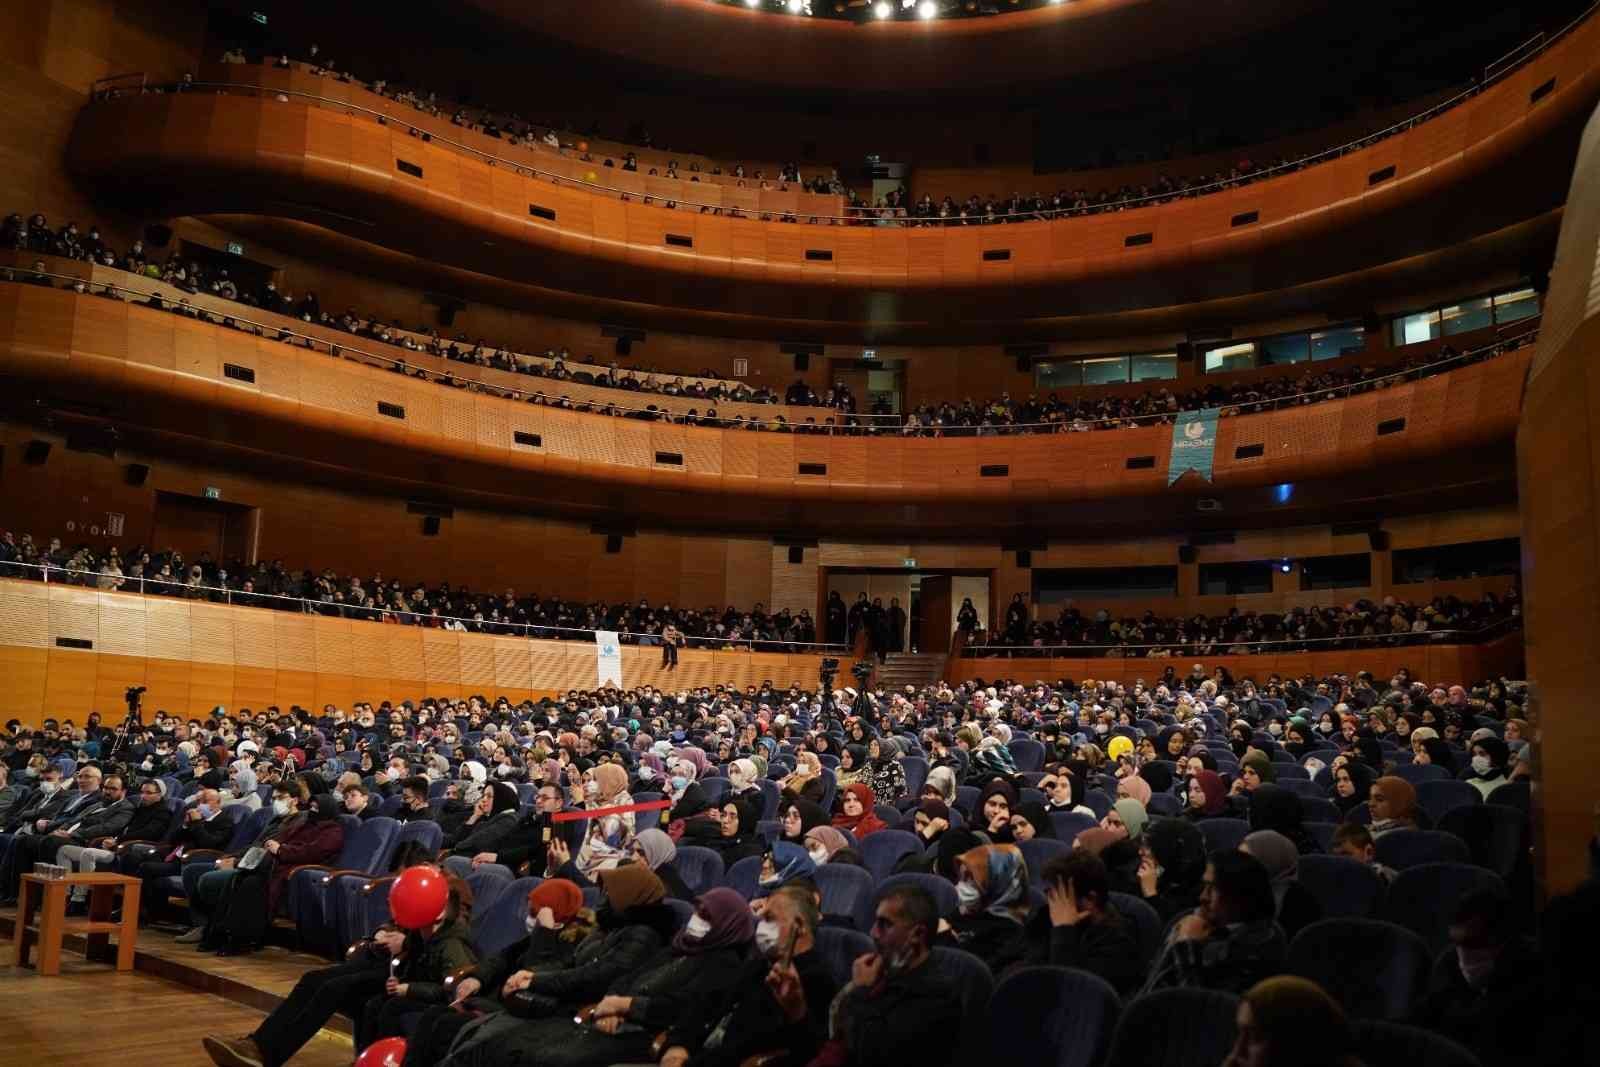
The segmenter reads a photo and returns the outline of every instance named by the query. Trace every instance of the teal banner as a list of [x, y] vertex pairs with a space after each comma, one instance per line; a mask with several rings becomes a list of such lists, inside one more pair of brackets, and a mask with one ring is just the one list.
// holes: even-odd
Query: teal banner
[[1186, 472], [1192, 470], [1208, 481], [1212, 479], [1214, 452], [1217, 435], [1218, 408], [1182, 412], [1174, 425], [1168, 475], [1168, 486], [1174, 483]]

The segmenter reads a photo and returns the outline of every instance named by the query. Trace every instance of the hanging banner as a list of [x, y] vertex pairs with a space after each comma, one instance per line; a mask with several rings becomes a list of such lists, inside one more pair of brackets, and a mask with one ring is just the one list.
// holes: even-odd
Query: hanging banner
[[1217, 435], [1218, 408], [1180, 413], [1174, 425], [1168, 473], [1168, 485], [1174, 484], [1186, 471], [1192, 470], [1208, 481], [1212, 479], [1214, 452]]
[[622, 661], [618, 636], [614, 631], [596, 631], [595, 644], [597, 655], [597, 685], [603, 687], [609, 684], [622, 688]]

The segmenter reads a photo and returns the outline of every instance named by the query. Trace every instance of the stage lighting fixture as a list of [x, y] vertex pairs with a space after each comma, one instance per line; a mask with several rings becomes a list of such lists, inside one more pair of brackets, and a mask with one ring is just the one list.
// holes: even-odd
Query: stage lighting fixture
[[762, 0], [745, 0], [746, 7], [754, 8], [759, 6]]
[[892, 5], [885, 0], [879, 0], [874, 9], [874, 13], [875, 17], [881, 20], [891, 17], [893, 10]]
[[790, 12], [795, 14], [799, 14], [803, 7], [803, 0], [787, 0], [787, 7]]
[[1291, 573], [1293, 568], [1292, 561], [1285, 559], [1280, 562], [1279, 568], [1282, 573], [1287, 574]]
[[938, 13], [938, 5], [932, 0], [923, 0], [917, 8], [917, 12], [920, 17], [924, 19], [932, 19], [936, 17]]

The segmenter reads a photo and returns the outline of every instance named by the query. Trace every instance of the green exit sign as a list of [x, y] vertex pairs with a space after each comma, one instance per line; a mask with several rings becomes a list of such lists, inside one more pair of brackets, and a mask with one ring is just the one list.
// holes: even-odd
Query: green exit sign
[[226, 252], [240, 257], [244, 254], [244, 247], [242, 243], [230, 241], [226, 243]]
[[915, 568], [917, 564], [915, 558], [906, 557], [908, 558], [903, 558], [903, 566], [906, 568]]
[[204, 498], [212, 500], [219, 500], [221, 497], [221, 492], [218, 487], [208, 486], [204, 490]]

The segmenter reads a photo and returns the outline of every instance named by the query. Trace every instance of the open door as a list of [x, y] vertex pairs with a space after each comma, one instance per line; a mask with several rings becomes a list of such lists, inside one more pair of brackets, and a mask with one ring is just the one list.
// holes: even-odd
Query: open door
[[920, 627], [917, 644], [920, 651], [926, 654], [948, 654], [953, 628], [953, 614], [954, 610], [951, 575], [923, 574], [920, 579], [919, 601]]

